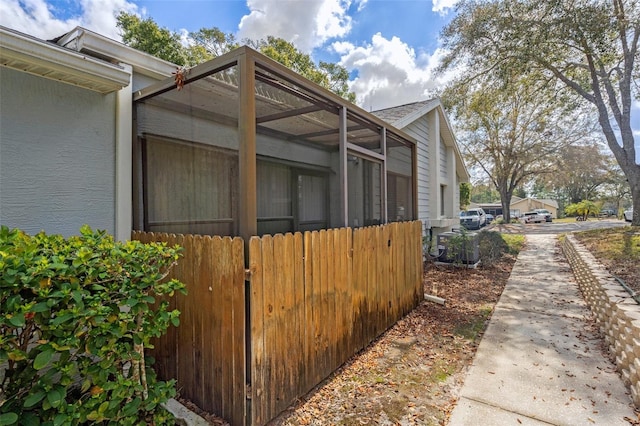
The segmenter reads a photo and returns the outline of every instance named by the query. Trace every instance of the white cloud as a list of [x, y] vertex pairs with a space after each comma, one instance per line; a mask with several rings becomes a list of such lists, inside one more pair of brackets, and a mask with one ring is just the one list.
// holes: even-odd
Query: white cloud
[[44, 39], [49, 39], [63, 35], [77, 26], [82, 26], [110, 38], [120, 40], [116, 23], [116, 15], [122, 10], [132, 13], [139, 9], [136, 5], [126, 0], [75, 0], [79, 10], [79, 15], [67, 17], [62, 19], [56, 16], [55, 2], [51, 4], [41, 0], [0, 0], [0, 25], [10, 28]]
[[433, 4], [432, 11], [437, 12], [444, 15], [445, 14], [451, 9], [454, 8], [458, 0], [432, 0]]
[[346, 67], [350, 72], [354, 71], [358, 74], [351, 83], [351, 90], [357, 94], [357, 103], [367, 110], [376, 110], [426, 99], [431, 96], [432, 92], [443, 84], [443, 79], [434, 79], [434, 70], [437, 65], [441, 52], [437, 50], [434, 55], [421, 54], [417, 56], [413, 48], [394, 36], [390, 40], [377, 33], [372, 38], [371, 43], [363, 46], [356, 47], [349, 43], [333, 43], [333, 49], [341, 55], [340, 64]]
[[243, 17], [239, 25], [239, 38], [262, 39], [270, 35], [282, 38], [293, 43], [297, 48], [304, 52], [309, 53], [316, 47], [320, 46], [328, 40], [343, 37], [348, 34], [351, 29], [352, 21], [348, 11], [352, 0], [319, 0], [297, 1], [248, 0], [247, 5], [251, 12]]

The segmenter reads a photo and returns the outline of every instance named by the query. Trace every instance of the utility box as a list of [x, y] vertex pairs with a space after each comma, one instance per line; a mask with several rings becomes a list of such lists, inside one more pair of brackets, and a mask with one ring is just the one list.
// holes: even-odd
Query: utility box
[[437, 241], [438, 255], [438, 261], [448, 263], [456, 263], [468, 265], [476, 265], [479, 261], [479, 233], [444, 232], [438, 235]]

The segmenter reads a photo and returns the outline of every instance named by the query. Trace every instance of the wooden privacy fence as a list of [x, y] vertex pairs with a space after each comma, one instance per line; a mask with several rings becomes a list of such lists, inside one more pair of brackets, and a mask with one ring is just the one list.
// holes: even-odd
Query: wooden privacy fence
[[184, 257], [171, 275], [187, 284], [188, 296], [176, 295], [170, 303], [182, 312], [180, 327], [172, 330], [158, 341], [154, 353], [158, 373], [163, 379], [177, 378], [180, 393], [205, 410], [220, 415], [235, 425], [262, 425], [275, 417], [416, 306], [423, 299], [421, 222], [405, 222], [352, 230], [347, 228], [251, 238], [248, 250], [248, 269], [245, 270], [243, 242], [240, 238], [167, 235], [135, 232], [132, 238], [144, 241], [163, 241], [184, 246]]

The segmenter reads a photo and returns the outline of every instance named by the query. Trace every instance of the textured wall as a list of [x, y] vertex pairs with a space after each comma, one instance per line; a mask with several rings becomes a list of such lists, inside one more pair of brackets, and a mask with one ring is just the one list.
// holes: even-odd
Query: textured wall
[[66, 235], [76, 234], [83, 223], [113, 233], [115, 220], [115, 94], [103, 95], [73, 86], [4, 68], [0, 68], [0, 223], [12, 227], [18, 227], [31, 234], [41, 230]]

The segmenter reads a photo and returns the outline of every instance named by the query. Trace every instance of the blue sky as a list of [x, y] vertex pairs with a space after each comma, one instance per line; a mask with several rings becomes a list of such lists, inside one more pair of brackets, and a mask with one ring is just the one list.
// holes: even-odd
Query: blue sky
[[443, 85], [446, 77], [435, 78], [433, 71], [442, 52], [439, 48], [439, 32], [451, 20], [456, 0], [176, 0], [0, 0], [0, 24], [45, 39], [57, 37], [79, 25], [120, 41], [114, 18], [120, 10], [151, 18], [161, 26], [177, 32], [196, 31], [202, 28], [217, 27], [226, 32], [235, 34], [238, 39], [247, 38], [258, 39], [273, 35], [291, 41], [301, 50], [311, 54], [314, 59], [340, 63], [348, 69], [352, 76], [351, 87], [357, 96], [357, 103], [367, 109], [377, 109], [427, 99], [435, 89]]

